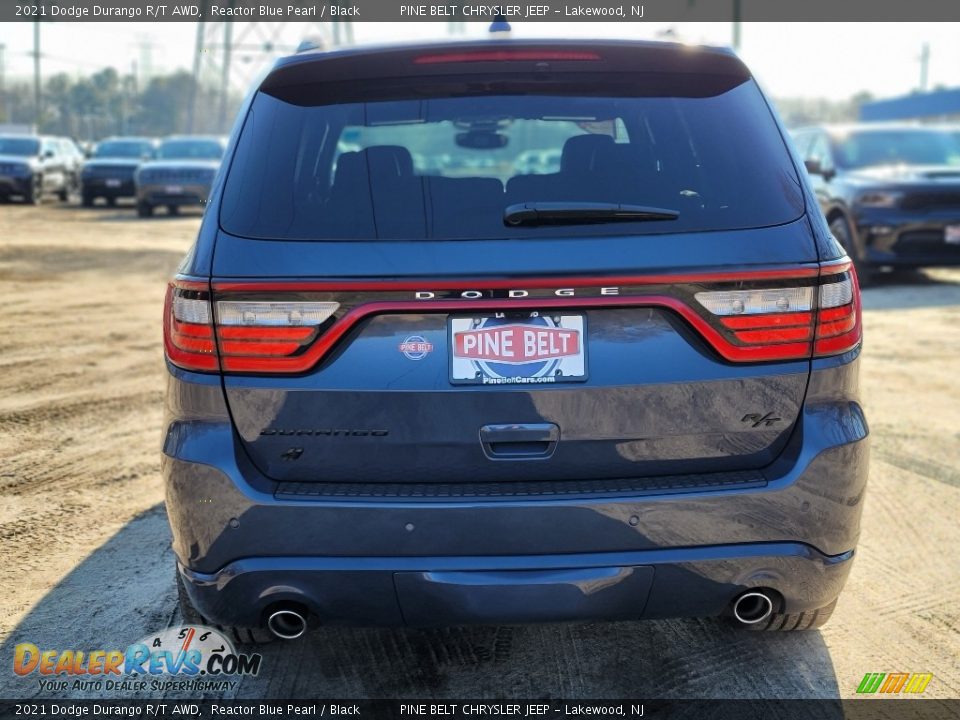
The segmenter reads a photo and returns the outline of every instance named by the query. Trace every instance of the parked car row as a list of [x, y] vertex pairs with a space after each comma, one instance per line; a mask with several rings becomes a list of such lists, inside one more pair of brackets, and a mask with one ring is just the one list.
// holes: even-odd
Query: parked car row
[[135, 198], [138, 215], [149, 218], [157, 207], [163, 206], [173, 215], [183, 206], [205, 205], [226, 145], [226, 139], [218, 136], [172, 136], [162, 140], [145, 137], [117, 137], [105, 139], [96, 145], [87, 159], [74, 141], [63, 137], [27, 135], [0, 135], [0, 200], [17, 197], [26, 203], [39, 204], [45, 194], [52, 193], [65, 203], [75, 194], [79, 194], [83, 207], [93, 207], [100, 198], [112, 207], [119, 198]]
[[809, 174], [818, 202], [834, 236], [843, 246], [856, 265], [861, 283], [866, 285], [877, 268], [960, 265], [960, 128], [905, 124], [868, 123], [800, 128], [794, 132], [794, 141]]
[[55, 194], [63, 201], [67, 201], [69, 197], [78, 187], [80, 172], [84, 157], [82, 152], [73, 140], [63, 137], [50, 136], [10, 135], [0, 137], [0, 200], [12, 195], [20, 197], [24, 202], [37, 205], [45, 194]]

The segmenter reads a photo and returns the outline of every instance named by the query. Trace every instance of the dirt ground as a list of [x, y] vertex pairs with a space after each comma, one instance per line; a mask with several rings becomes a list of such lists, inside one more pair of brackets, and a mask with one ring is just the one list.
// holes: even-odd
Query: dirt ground
[[[861, 376], [873, 439], [873, 463], [862, 538], [852, 576], [833, 619], [822, 632], [783, 634], [744, 633], [710, 620], [413, 631], [335, 630], [265, 647], [262, 674], [239, 683], [225, 697], [397, 697], [638, 697], [779, 698], [852, 696], [865, 672], [933, 672], [926, 696], [960, 698], [960, 554], [960, 270], [893, 275], [865, 293], [866, 346]], [[81, 210], [48, 203], [40, 208], [0, 204], [0, 669], [0, 697], [43, 697], [35, 677], [18, 679], [9, 670], [15, 643], [32, 642], [42, 647], [88, 649], [121, 647], [180, 620], [175, 604], [173, 563], [159, 471], [163, 370], [160, 317], [165, 281], [192, 240], [200, 217], [137, 219], [131, 208]], [[69, 697], [97, 696], [75, 690]]]

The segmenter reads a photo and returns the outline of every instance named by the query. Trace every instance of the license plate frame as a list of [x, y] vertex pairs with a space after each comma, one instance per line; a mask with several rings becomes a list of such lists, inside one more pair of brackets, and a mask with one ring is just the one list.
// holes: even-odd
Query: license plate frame
[[[589, 378], [588, 367], [587, 319], [585, 312], [567, 311], [533, 311], [458, 314], [447, 317], [447, 336], [448, 380], [455, 385], [497, 385], [530, 386], [586, 382]], [[474, 336], [472, 342], [466, 335]]]

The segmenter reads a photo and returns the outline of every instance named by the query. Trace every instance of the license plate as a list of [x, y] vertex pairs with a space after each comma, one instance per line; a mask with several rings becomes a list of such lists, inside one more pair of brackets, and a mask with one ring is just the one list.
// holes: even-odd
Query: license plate
[[960, 244], [960, 225], [948, 225], [945, 229], [945, 242], [951, 244]]
[[451, 382], [457, 384], [493, 385], [516, 384], [540, 384], [583, 381], [587, 380], [585, 318], [583, 314], [536, 312], [528, 313], [503, 313], [450, 318], [448, 322], [448, 338]]
[[179, 194], [183, 192], [183, 186], [177, 185], [169, 185], [165, 187], [165, 193], [170, 194]]
[[116, 188], [121, 186], [121, 181], [118, 179], [107, 179], [105, 182], [106, 187]]

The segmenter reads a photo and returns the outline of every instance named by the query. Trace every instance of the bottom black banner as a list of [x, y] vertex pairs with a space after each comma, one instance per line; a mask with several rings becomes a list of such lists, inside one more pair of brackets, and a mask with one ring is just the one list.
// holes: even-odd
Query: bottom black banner
[[635, 700], [459, 700], [454, 702], [433, 700], [282, 700], [122, 701], [60, 700], [0, 701], [0, 718], [96, 718], [108, 720], [127, 718], [217, 719], [242, 717], [287, 719], [388, 718], [481, 718], [485, 720], [559, 718], [636, 718], [708, 720], [790, 720], [794, 718], [870, 720], [935, 720], [960, 718], [960, 700], [929, 700], [894, 698], [878, 698], [866, 700]]

